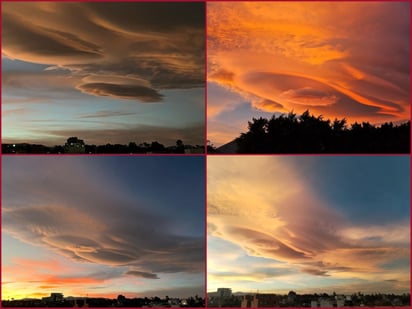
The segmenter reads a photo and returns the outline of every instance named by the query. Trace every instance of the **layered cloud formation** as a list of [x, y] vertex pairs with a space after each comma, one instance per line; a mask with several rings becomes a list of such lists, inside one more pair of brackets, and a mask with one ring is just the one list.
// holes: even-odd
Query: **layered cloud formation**
[[[204, 144], [205, 34], [205, 3], [54, 3], [48, 2], [28, 3], [8, 2], [2, 8], [2, 63], [3, 141], [8, 143], [29, 142], [50, 145], [63, 144], [67, 137], [80, 133], [86, 133], [80, 136], [87, 143], [101, 144], [114, 143], [126, 144], [132, 141], [139, 143], [157, 141], [172, 146], [178, 138], [189, 144]], [[82, 115], [94, 115], [93, 119], [86, 119]]]
[[[196, 283], [202, 284], [204, 265], [204, 241], [202, 223], [204, 219], [202, 185], [203, 169], [202, 158], [191, 158], [187, 161], [171, 158], [143, 158], [130, 160], [108, 158], [92, 162], [79, 158], [60, 158], [44, 160], [40, 158], [17, 160], [10, 158], [3, 163], [3, 232], [25, 243], [46, 249], [70, 260], [68, 264], [77, 263], [104, 267], [100, 274], [110, 271], [109, 278], [101, 278], [97, 275], [90, 275], [90, 279], [96, 279], [96, 284], [110, 278], [161, 279], [164, 288], [170, 287], [165, 277], [179, 273], [182, 281], [186, 276], [197, 278]], [[192, 167], [192, 186], [187, 188], [189, 177], [185, 176], [178, 177], [176, 173], [183, 165]], [[159, 190], [157, 184], [169, 185], [174, 176], [174, 189], [163, 189], [164, 198], [156, 198], [152, 195]], [[50, 277], [59, 275], [52, 269], [45, 281], [56, 282]], [[15, 258], [22, 258], [18, 252], [10, 253]], [[169, 180], [156, 180], [168, 174]], [[4, 278], [14, 276], [6, 270]], [[149, 166], [151, 175], [141, 164]], [[192, 190], [193, 194], [185, 194], [188, 190]], [[186, 213], [177, 216], [182, 210]], [[184, 193], [186, 197], [177, 198]]]
[[3, 7], [3, 55], [9, 58], [34, 63], [47, 64], [51, 70], [59, 68], [67, 69], [77, 76], [82, 77], [77, 84], [78, 89], [92, 95], [107, 96], [144, 102], [156, 102], [161, 100], [159, 89], [202, 87], [204, 78], [204, 43], [203, 36], [204, 28], [203, 5], [199, 3], [188, 4], [178, 3], [124, 3], [120, 4], [110, 3], [43, 3], [34, 4], [20, 3], [6, 3]]
[[[316, 115], [321, 114], [328, 118], [347, 118], [350, 122], [359, 121], [369, 121], [373, 123], [380, 123], [386, 121], [403, 121], [410, 118], [410, 56], [409, 38], [410, 34], [410, 14], [409, 3], [290, 2], [260, 3], [249, 2], [223, 3], [208, 3], [208, 81], [233, 92], [240, 94], [254, 108], [272, 113], [293, 111], [300, 113], [308, 109]], [[226, 104], [218, 99], [211, 106]], [[252, 109], [249, 114], [251, 119]]]
[[[370, 179], [370, 184], [359, 185], [356, 192], [348, 188], [348, 173], [340, 172], [332, 164], [342, 164], [338, 158], [330, 158], [329, 173], [334, 173], [318, 187], [320, 182], [315, 178], [324, 178], [317, 165], [326, 164], [326, 160], [310, 158], [250, 157], [226, 157], [208, 157], [208, 290], [213, 290], [224, 283], [245, 290], [261, 289], [286, 291], [292, 288], [306, 291], [331, 290], [340, 283], [346, 291], [351, 290], [350, 284], [363, 283], [363, 290], [368, 289], [367, 284], [376, 283], [373, 291], [391, 291], [404, 292], [409, 290], [409, 201], [407, 185], [403, 186], [402, 192], [390, 187], [381, 187], [386, 182]], [[407, 158], [400, 158], [398, 164], [382, 158], [380, 166], [387, 164], [389, 169], [400, 170], [399, 162], [408, 171]], [[379, 166], [364, 164], [362, 182], [372, 176], [371, 169]], [[346, 169], [352, 170], [351, 164], [363, 164], [362, 158], [354, 158], [345, 163]], [[408, 180], [405, 174], [389, 175], [394, 183]], [[354, 209], [361, 209], [366, 214], [359, 218], [353, 213]], [[384, 286], [385, 280], [395, 280], [391, 287]], [[314, 280], [312, 284], [304, 284], [308, 275]], [[393, 202], [392, 209], [383, 201], [387, 198]], [[332, 199], [325, 191], [338, 191]], [[376, 213], [375, 222], [368, 213]], [[282, 276], [281, 282], [274, 280]], [[376, 197], [369, 196], [371, 191]]]

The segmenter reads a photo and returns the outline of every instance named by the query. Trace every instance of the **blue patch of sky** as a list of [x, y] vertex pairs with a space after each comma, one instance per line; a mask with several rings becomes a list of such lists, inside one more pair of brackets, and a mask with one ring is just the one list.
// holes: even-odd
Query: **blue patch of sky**
[[208, 235], [209, 240], [208, 242], [208, 246], [210, 247], [208, 251], [211, 253], [214, 251], [217, 253], [222, 252], [232, 252], [243, 253], [243, 249], [239, 246], [231, 242], [212, 235]]
[[[284, 267], [288, 263], [279, 261], [275, 259], [258, 256], [252, 256], [247, 253], [241, 246], [235, 244], [227, 240], [222, 239], [218, 237], [209, 235], [208, 238], [208, 254], [216, 259], [223, 252], [228, 252], [233, 255], [230, 259], [233, 263], [233, 265], [243, 265], [247, 270], [254, 269], [264, 271], [264, 269], [267, 269], [274, 273], [276, 272], [276, 264], [280, 267], [277, 271], [280, 274], [286, 271]], [[293, 269], [288, 269], [287, 272], [291, 273]], [[214, 273], [213, 268], [208, 272]]]
[[106, 169], [106, 178], [119, 183], [126, 195], [133, 199], [140, 200], [143, 198], [150, 205], [150, 209], [162, 214], [179, 223], [179, 229], [185, 234], [191, 236], [204, 236], [205, 212], [205, 162], [203, 157], [189, 157], [191, 156], [179, 157], [174, 156], [160, 157], [107, 157], [83, 158], [84, 162], [88, 164], [92, 170]]
[[409, 269], [410, 267], [410, 258], [408, 257], [403, 257], [405, 258], [394, 259], [396, 260], [391, 260], [387, 262], [380, 264], [379, 266], [387, 270], [392, 271], [396, 269], [400, 269], [402, 270]]
[[32, 251], [32, 245], [25, 244], [25, 243], [9, 235], [6, 231], [2, 230], [2, 261], [3, 265], [7, 265], [13, 262], [12, 261], [13, 257], [18, 256], [24, 256], [24, 252], [31, 252], [31, 258], [37, 258], [41, 259], [46, 257], [46, 251], [40, 247], [38, 247], [38, 250]]
[[[136, 110], [147, 117], [140, 119], [142, 124], [179, 128], [195, 125], [204, 125], [205, 105], [204, 92], [204, 88], [195, 88], [193, 89], [165, 90], [160, 93], [164, 95], [163, 101], [156, 103], [142, 103], [138, 104], [134, 102]], [[128, 103], [133, 104], [133, 101]]]
[[215, 120], [225, 123], [229, 123], [238, 122], [236, 123], [247, 125], [248, 121], [252, 121], [252, 118], [257, 118], [261, 117], [266, 118], [272, 118], [273, 113], [269, 112], [265, 112], [254, 108], [253, 109], [250, 102], [245, 101], [238, 104], [234, 109], [230, 110], [224, 111], [217, 116]]
[[[38, 112], [31, 118], [35, 121], [40, 121], [49, 126], [60, 129], [74, 126], [78, 129], [91, 129], [106, 128], [110, 125], [115, 128], [124, 128], [125, 123], [131, 126], [143, 125], [163, 127], [185, 128], [190, 126], [199, 125], [204, 125], [204, 89], [195, 89], [164, 91], [165, 96], [163, 102], [149, 103], [142, 103], [137, 101], [94, 96], [82, 93], [74, 89], [71, 91], [69, 96], [59, 93], [54, 94], [22, 89], [17, 92], [6, 90], [3, 98], [7, 101], [8, 98], [13, 99], [35, 98], [44, 96], [45, 103], [16, 103], [4, 105], [4, 110], [16, 108], [29, 107]], [[108, 117], [98, 117], [100, 111], [105, 111], [122, 113], [127, 115], [115, 115]], [[83, 116], [97, 116], [84, 118]]]
[[212, 82], [208, 82], [207, 84], [208, 102], [211, 102], [215, 104], [223, 103], [220, 101], [240, 102], [244, 100], [244, 98], [238, 94], [234, 92], [230, 91], [216, 83]]
[[217, 83], [209, 82], [208, 85], [208, 102], [211, 102], [216, 105], [219, 104], [227, 104], [228, 106], [232, 106], [232, 108], [228, 108], [223, 110], [217, 117], [216, 115], [216, 120], [219, 121], [231, 123], [236, 119], [236, 122], [242, 124], [247, 125], [247, 122], [252, 120], [253, 116], [255, 118], [261, 117], [270, 119], [274, 114], [279, 115], [283, 113], [266, 112], [258, 109], [252, 106], [251, 102], [246, 100], [240, 95], [216, 84]]
[[410, 194], [410, 164], [408, 156], [320, 156], [316, 157], [292, 157], [295, 167], [317, 195], [331, 207], [338, 209], [343, 213], [354, 223], [362, 223], [381, 224], [409, 218]]
[[240, 263], [249, 264], [254, 263], [258, 263], [260, 268], [261, 267], [273, 266], [276, 264], [283, 265], [287, 264], [286, 262], [282, 262], [273, 258], [268, 258], [257, 256], [251, 256], [245, 253], [244, 255], [239, 256], [236, 260]]
[[38, 72], [42, 71], [50, 66], [50, 65], [37, 64], [35, 63], [28, 62], [17, 60], [13, 60], [8, 58], [2, 57], [2, 71], [13, 71], [34, 72]]

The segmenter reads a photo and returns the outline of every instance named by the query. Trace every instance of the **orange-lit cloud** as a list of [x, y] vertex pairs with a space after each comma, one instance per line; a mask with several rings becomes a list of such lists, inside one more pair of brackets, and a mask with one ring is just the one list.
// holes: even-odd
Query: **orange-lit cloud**
[[[226, 156], [222, 158], [209, 158], [212, 167], [208, 171], [208, 222], [212, 227], [212, 235], [227, 237], [244, 248], [250, 255], [269, 257], [283, 261], [293, 260], [300, 262], [314, 258], [317, 252], [329, 247], [338, 247], [342, 241], [335, 231], [328, 226], [317, 224], [321, 217], [327, 217], [330, 222], [330, 226], [340, 226], [340, 215], [323, 206], [321, 201], [310, 193], [287, 166], [275, 158], [258, 158], [248, 157], [241, 160]], [[271, 176], [271, 171], [276, 171], [276, 176]], [[251, 166], [246, 171], [243, 166]], [[242, 174], [239, 178], [238, 169]]]
[[[253, 103], [254, 107], [271, 112], [288, 112], [293, 110], [299, 114], [308, 109], [315, 114], [321, 114], [328, 118], [344, 117], [350, 121], [368, 121], [374, 123], [405, 120], [410, 118], [409, 67], [409, 3], [313, 2], [214, 2], [207, 5], [208, 55], [208, 80], [241, 95]], [[211, 102], [215, 106], [220, 102]]]
[[28, 258], [14, 257], [11, 263], [3, 266], [3, 290], [2, 288], [3, 299], [14, 297], [14, 298], [31, 297], [39, 297], [48, 296], [50, 292], [57, 289], [66, 292], [74, 291], [73, 289], [84, 291], [93, 286], [109, 281], [117, 276], [109, 277], [105, 277], [96, 273], [94, 274], [87, 271], [84, 274], [85, 269], [84, 265], [77, 265], [73, 263], [69, 263], [60, 257], [52, 258], [48, 260], [32, 259]]
[[[123, 99], [131, 99], [142, 102], [157, 102], [163, 100], [158, 91], [165, 89], [179, 89], [204, 87], [204, 5], [199, 3], [186, 4], [176, 3], [124, 3], [120, 4], [106, 3], [45, 3], [5, 3], [2, 8], [2, 55], [10, 59], [46, 65], [50, 71], [65, 69], [72, 77], [77, 89], [95, 96], [107, 96]], [[78, 79], [98, 76], [109, 77], [110, 81], [90, 83], [82, 82]]]
[[[319, 277], [332, 277], [336, 279], [355, 279], [369, 281], [397, 279], [403, 282], [408, 282], [408, 276], [405, 272], [405, 266], [386, 268], [386, 264], [408, 261], [410, 253], [409, 221], [405, 220], [396, 223], [368, 224], [363, 226], [355, 225], [346, 214], [326, 202], [322, 197], [315, 193], [309, 182], [300, 175], [299, 169], [308, 167], [298, 165], [308, 163], [298, 160], [286, 160], [280, 157], [225, 156], [208, 158], [208, 232], [211, 245], [216, 238], [235, 246], [228, 249], [211, 247], [208, 251], [208, 282], [214, 287], [224, 282], [231, 283], [234, 287], [241, 282], [263, 282], [271, 278], [282, 277], [282, 281], [295, 280], [304, 274]], [[263, 266], [238, 261], [245, 255], [266, 261]]]

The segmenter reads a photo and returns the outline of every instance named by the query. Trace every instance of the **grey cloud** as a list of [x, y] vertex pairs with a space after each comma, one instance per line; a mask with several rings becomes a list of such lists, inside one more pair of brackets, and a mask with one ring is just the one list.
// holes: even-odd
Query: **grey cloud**
[[109, 96], [117, 98], [130, 99], [134, 99], [143, 102], [157, 102], [161, 101], [163, 96], [154, 89], [138, 85], [125, 85], [105, 83], [88, 83], [86, 84], [82, 84], [78, 86], [81, 91], [98, 96]]
[[[177, 244], [174, 240], [174, 247], [169, 246], [169, 254], [159, 253], [149, 253], [147, 256], [147, 266], [152, 269], [156, 269], [157, 272], [170, 273], [180, 272], [184, 266], [185, 271], [194, 273], [199, 271], [199, 265], [197, 261], [201, 261], [204, 260], [204, 244], [199, 237], [187, 237], [186, 239], [182, 238]], [[174, 256], [174, 259], [170, 259], [170, 256]], [[184, 254], [179, 254], [179, 252], [184, 252]]]
[[184, 89], [195, 87], [204, 87], [205, 83], [204, 82], [204, 77], [202, 76], [203, 72], [199, 71], [194, 75], [190, 72], [185, 72], [176, 76], [175, 71], [169, 68], [161, 71], [153, 76], [150, 80], [153, 86], [162, 89], [168, 89], [181, 88], [179, 89], [186, 88]]
[[139, 31], [144, 30], [158, 32], [173, 32], [182, 28], [187, 28], [204, 29], [205, 22], [203, 17], [205, 12], [203, 3], [192, 3], [188, 5], [185, 3], [133, 3], [131, 2], [118, 4], [120, 3], [91, 3], [84, 3], [85, 9], [89, 10], [92, 14], [121, 28], [128, 31]]
[[[44, 57], [50, 56], [57, 57], [72, 57], [72, 59], [98, 59], [101, 55], [95, 51], [90, 50], [89, 46], [87, 46], [86, 50], [71, 45], [69, 41], [73, 41], [73, 37], [68, 41], [59, 40], [59, 38], [54, 38], [46, 29], [37, 27], [26, 20], [24, 21], [21, 19], [7, 13], [3, 11], [2, 15], [3, 27], [2, 36], [4, 48], [10, 48], [18, 54], [23, 54], [27, 52]], [[78, 38], [77, 43], [80, 41]]]
[[321, 276], [330, 276], [327, 271], [322, 270], [315, 268], [303, 267], [305, 268], [301, 268], [301, 271], [312, 275]]
[[334, 265], [330, 263], [326, 263], [321, 261], [316, 261], [314, 262], [308, 262], [304, 263], [304, 267], [301, 268], [301, 271], [311, 274], [318, 275], [324, 275], [329, 276], [328, 272], [330, 271], [337, 272], [341, 272], [354, 271], [355, 269], [351, 267], [336, 265], [337, 264]]
[[150, 279], [159, 279], [159, 278], [156, 274], [150, 273], [135, 270], [131, 270], [126, 272], [127, 275], [131, 275], [133, 276], [140, 277]]
[[64, 31], [60, 31], [43, 27], [42, 26], [42, 30], [51, 34], [55, 34], [60, 41], [66, 41], [77, 47], [82, 50], [87, 50], [92, 53], [101, 54], [101, 47], [97, 45], [87, 41], [83, 40], [76, 35]]
[[98, 111], [94, 113], [90, 114], [84, 114], [78, 117], [81, 118], [98, 118], [123, 116], [136, 115], [136, 113], [130, 112], [111, 111], [109, 110], [101, 110], [103, 111]]

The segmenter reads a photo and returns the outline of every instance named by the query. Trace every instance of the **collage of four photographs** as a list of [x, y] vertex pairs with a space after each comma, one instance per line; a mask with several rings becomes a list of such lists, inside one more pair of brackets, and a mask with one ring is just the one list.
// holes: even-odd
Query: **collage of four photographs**
[[1, 292], [2, 307], [271, 307], [410, 307], [410, 2], [249, 2], [106, 2], [2, 1], [2, 108], [1, 213], [2, 217]]

